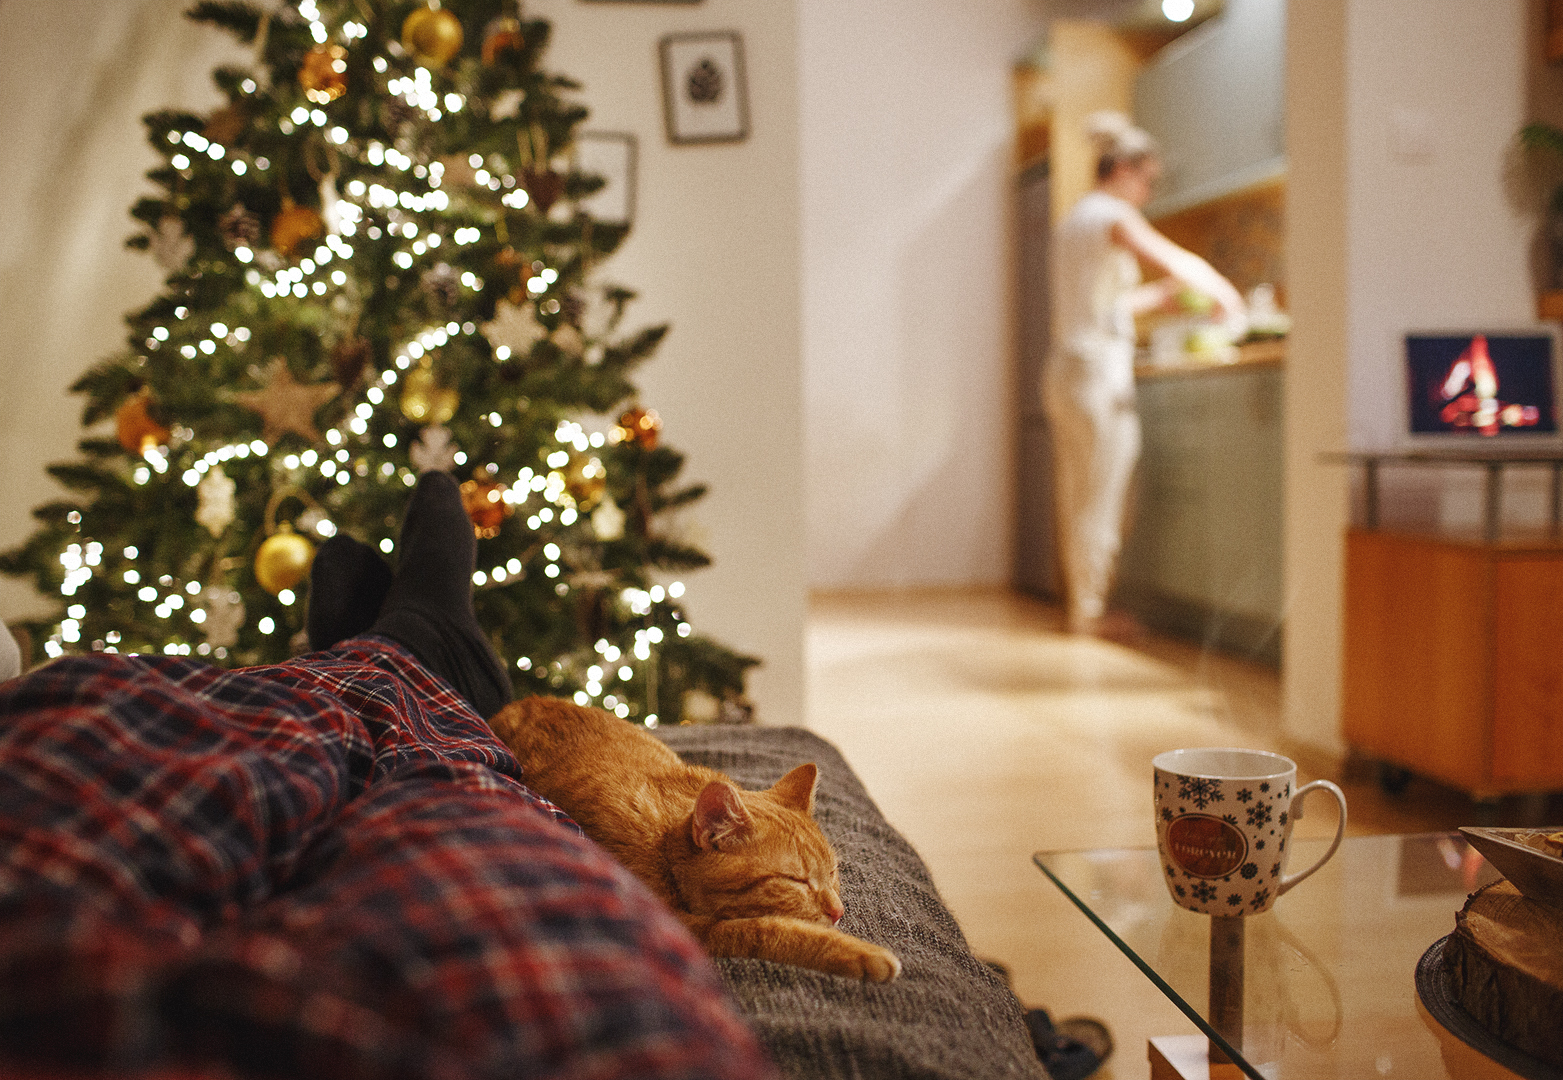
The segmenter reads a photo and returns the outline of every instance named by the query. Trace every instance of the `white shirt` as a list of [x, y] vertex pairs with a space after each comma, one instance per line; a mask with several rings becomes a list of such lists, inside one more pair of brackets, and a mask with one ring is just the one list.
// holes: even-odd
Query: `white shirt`
[[1112, 341], [1132, 347], [1136, 332], [1128, 295], [1141, 283], [1139, 264], [1132, 254], [1112, 242], [1111, 231], [1115, 224], [1139, 213], [1129, 202], [1102, 191], [1092, 191], [1079, 200], [1056, 232], [1052, 240], [1053, 336], [1056, 352], [1082, 357]]

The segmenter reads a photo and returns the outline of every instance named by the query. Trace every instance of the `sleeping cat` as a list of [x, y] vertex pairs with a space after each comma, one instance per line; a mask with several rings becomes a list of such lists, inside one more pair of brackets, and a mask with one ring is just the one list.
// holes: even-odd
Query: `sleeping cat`
[[599, 710], [579, 707], [558, 699], [532, 697], [509, 704], [488, 722], [521, 762], [527, 785], [559, 806], [667, 903], [712, 955], [766, 959], [844, 976], [884, 982], [898, 976], [902, 965], [892, 952], [835, 929], [843, 914], [835, 854], [813, 818], [816, 765], [800, 765], [764, 792], [743, 791], [718, 771], [687, 764], [647, 732]]

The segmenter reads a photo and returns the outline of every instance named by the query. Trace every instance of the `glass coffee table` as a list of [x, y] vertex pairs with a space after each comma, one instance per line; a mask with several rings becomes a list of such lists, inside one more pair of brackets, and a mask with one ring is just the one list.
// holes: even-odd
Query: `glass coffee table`
[[[1499, 876], [1457, 833], [1348, 838], [1324, 868], [1279, 899], [1271, 911], [1250, 918], [1211, 918], [1179, 908], [1168, 893], [1156, 848], [1036, 853], [1037, 866], [1200, 1028], [1202, 1035], [1151, 1039], [1152, 1079], [1185, 1077], [1324, 1080], [1331, 1077], [1433, 1079], [1515, 1075], [1448, 1034], [1420, 1005], [1414, 981], [1417, 963], [1430, 946], [1449, 933], [1469, 893]], [[1308, 866], [1324, 852], [1326, 841], [1294, 840], [1289, 866]]]

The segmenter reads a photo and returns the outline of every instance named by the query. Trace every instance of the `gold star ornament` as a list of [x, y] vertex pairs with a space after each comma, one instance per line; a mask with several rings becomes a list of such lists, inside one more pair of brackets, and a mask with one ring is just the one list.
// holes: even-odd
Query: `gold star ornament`
[[320, 441], [321, 436], [313, 421], [313, 415], [320, 406], [337, 396], [341, 389], [334, 383], [302, 384], [295, 380], [284, 358], [274, 358], [267, 369], [266, 386], [262, 390], [241, 392], [235, 395], [235, 401], [244, 408], [259, 414], [264, 420], [263, 440], [273, 446], [283, 433], [295, 433], [312, 443]]

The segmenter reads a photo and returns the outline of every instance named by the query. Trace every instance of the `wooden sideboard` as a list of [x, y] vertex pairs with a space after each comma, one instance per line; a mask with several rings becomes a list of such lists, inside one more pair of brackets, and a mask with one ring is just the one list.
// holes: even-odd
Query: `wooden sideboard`
[[1372, 759], [1450, 784], [1481, 800], [1514, 793], [1563, 789], [1563, 541], [1556, 536], [1531, 539], [1450, 538], [1364, 528], [1350, 530], [1347, 545], [1343, 734], [1349, 747]]

